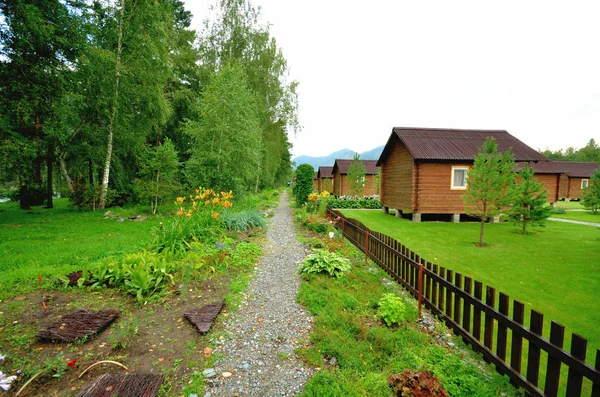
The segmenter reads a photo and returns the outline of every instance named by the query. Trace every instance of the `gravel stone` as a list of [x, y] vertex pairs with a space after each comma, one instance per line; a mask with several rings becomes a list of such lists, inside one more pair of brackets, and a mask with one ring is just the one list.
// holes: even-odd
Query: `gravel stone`
[[292, 396], [300, 393], [309, 377], [317, 371], [305, 365], [296, 355], [294, 350], [309, 340], [309, 333], [312, 326], [312, 317], [295, 301], [300, 284], [300, 277], [297, 273], [298, 266], [307, 253], [305, 247], [296, 240], [291, 209], [287, 206], [288, 194], [284, 191], [267, 231], [267, 242], [263, 248], [264, 254], [255, 270], [254, 278], [250, 283], [239, 309], [229, 317], [225, 324], [225, 331], [229, 334], [215, 350], [221, 357], [214, 365], [216, 372], [232, 372], [232, 377], [215, 379], [206, 384], [206, 391], [212, 396]]

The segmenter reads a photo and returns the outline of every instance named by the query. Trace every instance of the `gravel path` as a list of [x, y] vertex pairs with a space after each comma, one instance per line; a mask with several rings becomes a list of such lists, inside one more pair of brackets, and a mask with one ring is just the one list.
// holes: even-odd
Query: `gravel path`
[[591, 226], [600, 227], [600, 223], [589, 222], [585, 221], [580, 221], [567, 219], [559, 218], [549, 217], [548, 220], [562, 222], [566, 223], [570, 223], [584, 225]]
[[209, 368], [205, 372], [205, 377], [209, 377], [205, 397], [228, 396], [289, 396], [299, 393], [308, 379], [316, 371], [304, 365], [294, 354], [294, 350], [309, 339], [312, 317], [295, 301], [300, 284], [300, 278], [296, 273], [298, 263], [306, 256], [305, 248], [296, 239], [291, 211], [287, 204], [287, 192], [284, 192], [267, 231], [267, 242], [264, 248], [264, 253], [240, 307], [225, 323], [226, 331], [230, 334], [214, 352], [222, 355], [222, 359], [215, 363], [214, 377]]

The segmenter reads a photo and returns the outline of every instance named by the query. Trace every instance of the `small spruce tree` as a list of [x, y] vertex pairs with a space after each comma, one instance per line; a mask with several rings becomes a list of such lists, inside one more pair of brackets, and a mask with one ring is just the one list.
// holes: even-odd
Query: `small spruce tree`
[[518, 172], [519, 183], [513, 184], [511, 188], [511, 193], [514, 198], [509, 214], [509, 218], [517, 225], [521, 225], [521, 234], [527, 234], [527, 225], [542, 225], [546, 219], [551, 213], [551, 207], [547, 205], [546, 200], [548, 196], [543, 183], [538, 183], [534, 175], [535, 171], [526, 163], [526, 167]]
[[590, 179], [587, 187], [583, 188], [582, 193], [582, 202], [585, 208], [592, 210], [592, 214], [597, 214], [600, 210], [600, 170], [596, 169], [594, 173]]
[[512, 171], [515, 166], [514, 157], [511, 148], [504, 153], [498, 153], [496, 141], [493, 137], [488, 137], [480, 149], [478, 154], [475, 158], [473, 167], [467, 172], [467, 193], [462, 196], [465, 206], [465, 212], [480, 219], [480, 236], [478, 246], [484, 246], [484, 227], [487, 220], [496, 216], [507, 209], [512, 200], [509, 189], [514, 181], [514, 175]]
[[348, 183], [350, 191], [352, 196], [362, 197], [364, 192], [365, 182], [366, 168], [360, 160], [358, 153], [355, 153], [354, 160], [347, 173]]

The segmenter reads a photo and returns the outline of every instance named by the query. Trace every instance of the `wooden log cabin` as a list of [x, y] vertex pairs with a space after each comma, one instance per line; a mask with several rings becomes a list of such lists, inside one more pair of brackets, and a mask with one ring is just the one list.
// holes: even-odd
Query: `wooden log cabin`
[[[530, 163], [531, 167], [535, 170], [535, 176], [539, 182], [543, 182], [548, 192], [548, 202], [553, 204], [560, 200], [579, 200], [581, 197], [582, 189], [589, 184], [589, 181], [595, 170], [600, 168], [600, 165], [594, 162], [549, 161], [545, 162]], [[518, 164], [518, 169], [525, 166], [522, 164]]]
[[561, 179], [561, 181], [567, 181], [566, 186], [561, 186], [561, 192], [565, 192], [558, 199], [577, 200], [581, 199], [582, 188], [588, 186], [590, 178], [596, 170], [600, 170], [600, 164], [593, 162], [578, 162], [556, 161], [552, 163], [558, 166], [558, 168], [567, 176]]
[[466, 180], [467, 171], [472, 167], [479, 149], [488, 137], [495, 137], [499, 152], [504, 152], [511, 147], [517, 162], [549, 162], [544, 156], [503, 130], [471, 130], [394, 127], [377, 163], [381, 170], [381, 187], [380, 198], [386, 213], [390, 208], [396, 210], [396, 217], [411, 213], [413, 221], [421, 221], [421, 214], [450, 214], [453, 221], [458, 222], [465, 206], [461, 197], [467, 189]]
[[[348, 171], [355, 160], [341, 159], [336, 159], [332, 168], [333, 180], [333, 194], [337, 197], [347, 195], [351, 195], [350, 188], [348, 182]], [[378, 174], [377, 160], [358, 160], [362, 163], [366, 170], [364, 184], [363, 196], [368, 196], [378, 194], [379, 187], [377, 185], [375, 176]]]
[[312, 190], [315, 191], [319, 191], [319, 185], [318, 174], [316, 171], [313, 179], [313, 183]]
[[332, 174], [333, 166], [320, 166], [317, 171], [318, 183], [318, 191], [321, 192], [326, 191], [332, 194], [333, 190], [333, 172]]

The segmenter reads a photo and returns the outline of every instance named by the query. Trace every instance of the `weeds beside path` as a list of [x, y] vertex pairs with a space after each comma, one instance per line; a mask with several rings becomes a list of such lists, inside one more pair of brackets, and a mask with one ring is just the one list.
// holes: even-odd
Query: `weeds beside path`
[[312, 319], [296, 301], [300, 280], [297, 270], [298, 264], [305, 256], [305, 247], [296, 240], [291, 211], [287, 204], [288, 200], [288, 192], [284, 191], [268, 229], [264, 255], [256, 267], [255, 279], [251, 281], [238, 311], [225, 323], [225, 333], [230, 335], [221, 340], [215, 335], [215, 342], [219, 345], [213, 352], [221, 357], [215, 364], [216, 377], [208, 380], [206, 390], [212, 396], [232, 396], [236, 395], [255, 396], [295, 395], [301, 391], [308, 378], [314, 371], [310, 368], [305, 368], [303, 363], [294, 354], [295, 349], [308, 341]]

